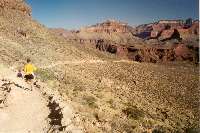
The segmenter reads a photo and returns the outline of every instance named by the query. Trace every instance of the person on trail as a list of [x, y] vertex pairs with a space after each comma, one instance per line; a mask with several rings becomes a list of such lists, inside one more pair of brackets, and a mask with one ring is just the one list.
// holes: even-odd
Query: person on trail
[[26, 81], [30, 81], [34, 79], [34, 73], [37, 69], [35, 66], [31, 64], [31, 60], [29, 59], [27, 59], [27, 63], [24, 67], [25, 76], [24, 77]]
[[17, 75], [18, 78], [23, 78], [23, 75], [21, 69], [19, 69]]

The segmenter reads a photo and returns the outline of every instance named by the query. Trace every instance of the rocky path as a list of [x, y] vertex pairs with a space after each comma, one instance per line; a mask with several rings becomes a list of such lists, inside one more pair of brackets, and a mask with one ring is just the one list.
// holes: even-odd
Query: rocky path
[[[22, 133], [29, 132], [38, 133], [47, 132], [48, 126], [48, 122], [46, 119], [49, 113], [49, 111], [47, 107], [46, 106], [46, 100], [42, 97], [41, 93], [34, 89], [32, 90], [34, 91], [25, 90], [13, 84], [9, 84], [11, 85], [6, 87], [11, 87], [11, 89], [7, 97], [3, 107], [0, 110], [0, 123], [1, 127], [0, 129], [0, 133]], [[10, 82], [4, 82], [4, 84], [8, 84]]]
[[71, 119], [73, 118], [73, 112], [71, 106], [64, 102], [61, 98], [57, 93], [51, 92], [51, 89], [44, 88], [45, 86], [43, 83], [34, 85], [27, 84], [23, 79], [16, 78], [16, 73], [4, 68], [0, 65], [0, 127], [0, 133], [59, 133], [57, 132], [64, 133], [66, 132], [79, 133], [83, 131], [79, 128], [75, 127], [72, 123]]

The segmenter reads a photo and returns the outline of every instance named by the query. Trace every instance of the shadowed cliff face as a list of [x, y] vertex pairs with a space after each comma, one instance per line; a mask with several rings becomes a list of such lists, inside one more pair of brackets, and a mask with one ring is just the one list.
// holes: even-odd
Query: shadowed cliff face
[[160, 62], [161, 63], [173, 61], [186, 61], [186, 60], [191, 62], [198, 63], [199, 59], [198, 54], [198, 47], [195, 47], [182, 44], [174, 44], [171, 46], [156, 46], [156, 45], [148, 47], [149, 46], [145, 47], [144, 45], [140, 47], [128, 46], [117, 44], [113, 44], [109, 42], [106, 42], [102, 40], [99, 40], [96, 45], [96, 47], [98, 50], [107, 52], [115, 54], [121, 57], [123, 57], [134, 61], [143, 62], [147, 62], [156, 63]]
[[0, 8], [6, 9], [17, 10], [22, 12], [30, 16], [31, 14], [31, 8], [23, 1], [25, 0], [1, 0], [0, 3]]

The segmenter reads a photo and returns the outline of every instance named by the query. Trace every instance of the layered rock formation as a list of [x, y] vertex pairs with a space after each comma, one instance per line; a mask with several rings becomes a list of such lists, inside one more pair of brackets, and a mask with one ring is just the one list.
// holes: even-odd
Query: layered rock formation
[[195, 21], [190, 25], [188, 25], [181, 20], [162, 20], [160, 21], [155, 23], [149, 24], [144, 25], [136, 27], [137, 31], [135, 35], [141, 38], [147, 38], [145, 39], [153, 38], [158, 39], [161, 35], [161, 38], [165, 38], [166, 39], [171, 37], [174, 33], [177, 34], [177, 33], [180, 34], [180, 38], [184, 39], [189, 38], [193, 35], [198, 35], [199, 33], [199, 21]]
[[113, 20], [107, 20], [106, 22], [100, 23], [97, 24], [89, 27], [83, 28], [80, 30], [87, 32], [95, 32], [100, 33], [104, 32], [109, 34], [117, 32], [115, 33], [125, 33], [130, 32], [131, 29], [130, 28], [132, 27], [128, 26], [128, 24], [120, 22]]
[[163, 30], [160, 35], [158, 39], [161, 41], [164, 41], [170, 39], [181, 39], [180, 36], [180, 32], [179, 34], [178, 30], [174, 29], [169, 29], [167, 30]]
[[142, 24], [144, 25], [140, 25], [135, 28], [135, 30], [134, 35], [140, 38], [144, 38], [142, 39], [149, 37], [151, 34], [151, 32], [153, 29], [152, 25], [154, 24]]
[[114, 43], [118, 43], [129, 44], [134, 42], [138, 42], [139, 45], [141, 43], [141, 39], [137, 37], [133, 36], [133, 35], [135, 29], [127, 24], [112, 20], [108, 20], [105, 22], [94, 25], [82, 28], [80, 30], [74, 31], [70, 31], [72, 32], [62, 29], [51, 29], [53, 32], [66, 38], [67, 40], [74, 41], [84, 44], [90, 43], [95, 44], [100, 40], [109, 41]]
[[[198, 62], [198, 36], [199, 22], [197, 21], [192, 22], [191, 25], [187, 25], [181, 20], [162, 20], [158, 22], [154, 23], [141, 25], [135, 28], [128, 26], [127, 24], [108, 20], [108, 21], [98, 24], [89, 27], [83, 28], [79, 31], [73, 32], [65, 31], [67, 30], [54, 29], [54, 32], [62, 36], [71, 41], [75, 41], [82, 44], [92, 44], [94, 48], [95, 48], [101, 51], [105, 51], [114, 54], [118, 55], [119, 57], [126, 58], [136, 61], [143, 62], [154, 62], [152, 63], [160, 62], [164, 62], [180, 60], [186, 60], [196, 62]], [[177, 55], [176, 49], [179, 45], [184, 46], [185, 51], [183, 53], [188, 56]]]
[[112, 53], [118, 55], [118, 56], [128, 58], [128, 59], [140, 62], [148, 62], [155, 63], [160, 62], [179, 61], [190, 61], [196, 63], [199, 61], [198, 54], [198, 52], [199, 48], [183, 44], [174, 44], [170, 46], [160, 46], [162, 45], [146, 46], [144, 45], [139, 47], [131, 46], [127, 47], [126, 45], [114, 44], [113, 44], [109, 42], [105, 42], [102, 40], [101, 40], [96, 44], [96, 48], [102, 51], [104, 51]]

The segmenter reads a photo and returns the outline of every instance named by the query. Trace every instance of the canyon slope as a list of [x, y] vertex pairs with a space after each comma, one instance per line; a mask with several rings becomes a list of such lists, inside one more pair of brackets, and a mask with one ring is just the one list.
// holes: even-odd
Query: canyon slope
[[[50, 121], [47, 126], [51, 125], [50, 132], [85, 132], [94, 133], [98, 132], [102, 133], [109, 132], [122, 133], [165, 132], [169, 133], [174, 132], [199, 132], [199, 120], [200, 116], [199, 109], [199, 70], [198, 65], [186, 62], [176, 62], [163, 64], [157, 63], [151, 63], [157, 56], [150, 57], [147, 51], [142, 54], [142, 49], [146, 50], [150, 47], [149, 53], [155, 54], [161, 48], [170, 51], [169, 46], [175, 47], [174, 43], [176, 42], [178, 46], [182, 46], [178, 52], [182, 55], [182, 49], [192, 51], [192, 58], [196, 44], [196, 40], [193, 47], [187, 46], [183, 37], [163, 41], [159, 39], [165, 32], [163, 32], [154, 39], [149, 38], [145, 39], [137, 36], [140, 32], [124, 23], [110, 21], [90, 27], [83, 28], [79, 31], [67, 31], [60, 29], [49, 29], [32, 18], [31, 13], [31, 8], [22, 0], [1, 0], [0, 5], [0, 66], [5, 66], [0, 68], [0, 94], [8, 94], [9, 103], [14, 103], [14, 106], [8, 106], [8, 110], [3, 106], [0, 110], [0, 114], [16, 114], [19, 110], [15, 111], [11, 108], [16, 107], [21, 107], [26, 104], [25, 113], [29, 113], [38, 117], [49, 116], [54, 120], [59, 120], [59, 123]], [[20, 90], [19, 85], [26, 85], [23, 79], [18, 79], [15, 77], [16, 71], [24, 66], [27, 58], [31, 59], [33, 64], [38, 68], [36, 75], [37, 82], [35, 85], [34, 90], [29, 96], [29, 91]], [[18, 121], [24, 132], [34, 132], [33, 126], [29, 123]], [[31, 105], [31, 98], [38, 106], [35, 113], [33, 110], [28, 110], [30, 104], [23, 102], [23, 97], [16, 97], [23, 95]], [[10, 128], [1, 127], [0, 131], [15, 129], [15, 125], [9, 124]], [[18, 81], [17, 85], [10, 79], [4, 79], [11, 76]], [[147, 46], [148, 42], [154, 42], [159, 42], [158, 48], [151, 43]], [[39, 130], [46, 126], [35, 123]], [[56, 101], [52, 101], [52, 97], [62, 101], [59, 105]], [[66, 118], [68, 124], [62, 125], [60, 122]], [[48, 94], [48, 92], [56, 92], [59, 96]], [[185, 29], [195, 29], [197, 26], [192, 26]], [[10, 121], [16, 121], [15, 117], [11, 117]], [[163, 31], [169, 30], [173, 30], [171, 26]], [[170, 53], [164, 51], [165, 55], [162, 59]], [[30, 122], [34, 117], [29, 117], [32, 119], [24, 119]], [[50, 109], [45, 106], [47, 101]], [[39, 112], [42, 107], [45, 111]], [[194, 37], [199, 33], [194, 32]], [[49, 115], [49, 110], [54, 110]], [[42, 95], [51, 96], [46, 98]], [[3, 95], [0, 100], [5, 99]], [[41, 124], [47, 122], [42, 120]], [[171, 52], [174, 54], [174, 47]], [[186, 61], [190, 58], [185, 57]], [[11, 93], [8, 91], [11, 87]], [[47, 92], [45, 88], [49, 88]], [[67, 111], [67, 115], [63, 114]]]
[[185, 22], [182, 20], [161, 20], [157, 22], [149, 24], [140, 25], [134, 28], [125, 23], [120, 22], [113, 20], [109, 20], [105, 22], [94, 25], [87, 27], [81, 28], [79, 31], [67, 32], [63, 29], [54, 29], [55, 33], [64, 37], [68, 40], [75, 41], [84, 44], [92, 44], [94, 48], [111, 53], [123, 58], [128, 59], [135, 61], [142, 62], [149, 62], [154, 63], [161, 62], [184, 61], [198, 63], [199, 59], [199, 21], [193, 21], [189, 19]]

